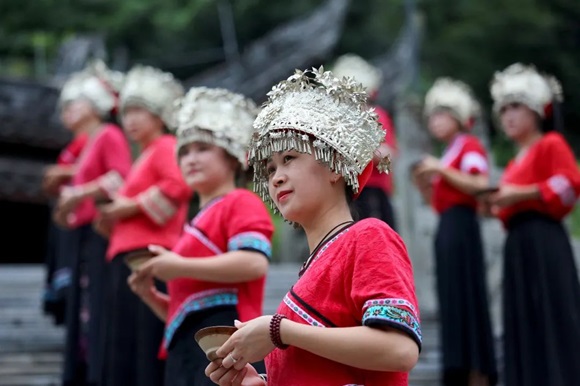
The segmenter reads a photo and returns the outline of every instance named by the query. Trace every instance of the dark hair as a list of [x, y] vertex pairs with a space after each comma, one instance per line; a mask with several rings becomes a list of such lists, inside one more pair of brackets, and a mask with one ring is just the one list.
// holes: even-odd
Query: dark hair
[[543, 133], [554, 131], [563, 132], [563, 122], [562, 103], [554, 100], [551, 106], [551, 115], [547, 114], [545, 118], [540, 121], [538, 126]]
[[345, 195], [347, 203], [348, 204], [351, 215], [355, 221], [361, 220], [360, 219], [360, 214], [356, 203], [354, 197], [354, 193], [351, 187], [347, 185], [345, 187]]

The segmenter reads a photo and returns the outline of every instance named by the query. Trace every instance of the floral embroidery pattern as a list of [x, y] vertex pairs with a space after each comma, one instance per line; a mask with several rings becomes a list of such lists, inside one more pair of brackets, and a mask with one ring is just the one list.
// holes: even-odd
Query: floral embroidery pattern
[[364, 303], [363, 310], [369, 307], [374, 306], [380, 306], [384, 305], [391, 306], [405, 306], [409, 308], [413, 313], [416, 313], [415, 307], [411, 303], [404, 299], [390, 298], [383, 299], [378, 299], [370, 300]]
[[232, 237], [228, 242], [228, 251], [245, 249], [246, 248], [262, 252], [269, 259], [271, 258], [272, 250], [270, 241], [262, 234], [258, 232], [243, 232]]
[[310, 315], [294, 302], [290, 299], [288, 295], [286, 295], [283, 300], [286, 305], [294, 312], [309, 324], [313, 326], [320, 327], [327, 327], [321, 323]]
[[188, 314], [201, 310], [224, 305], [237, 305], [238, 301], [237, 290], [232, 288], [228, 288], [226, 289], [218, 289], [199, 292], [190, 296], [183, 302], [175, 313], [165, 329], [164, 338], [164, 345], [166, 349], [169, 345], [173, 336]]
[[417, 338], [418, 342], [422, 342], [422, 334], [419, 322], [414, 314], [406, 310], [396, 306], [382, 305], [377, 306], [372, 306], [367, 309], [363, 316], [363, 325], [367, 325], [370, 321], [377, 320], [386, 321], [390, 323], [397, 324]]

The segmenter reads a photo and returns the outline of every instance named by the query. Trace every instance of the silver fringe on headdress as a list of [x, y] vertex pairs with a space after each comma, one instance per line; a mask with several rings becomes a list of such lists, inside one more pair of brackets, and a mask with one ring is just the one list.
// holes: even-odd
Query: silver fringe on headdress
[[176, 80], [172, 74], [149, 66], [136, 65], [128, 72], [125, 84], [120, 93], [121, 107], [121, 112], [132, 106], [136, 106], [143, 107], [161, 119], [169, 130], [174, 130], [176, 127], [176, 121], [175, 116], [177, 108], [176, 102], [184, 93], [184, 89], [178, 80]]
[[124, 75], [120, 72], [110, 70], [102, 60], [95, 60], [87, 65], [85, 69], [70, 76], [63, 86], [59, 98], [59, 105], [61, 109], [66, 104], [76, 100], [83, 99], [87, 100], [93, 105], [99, 116], [103, 118], [107, 116], [117, 107], [118, 99], [118, 94], [124, 82]]
[[474, 96], [470, 87], [463, 82], [449, 78], [443, 77], [436, 80], [433, 85], [426, 94], [425, 99], [424, 114], [427, 118], [435, 112], [443, 109], [449, 112], [465, 128], [469, 128], [471, 120], [477, 118], [480, 114], [480, 107]]
[[[324, 163], [334, 172], [343, 176], [347, 184], [356, 195], [359, 191], [358, 177], [372, 160], [376, 150], [384, 140], [386, 134], [378, 122], [376, 113], [367, 106], [367, 95], [362, 86], [351, 78], [338, 79], [330, 72], [322, 68], [305, 71], [296, 71], [294, 75], [274, 86], [268, 94], [269, 98], [254, 123], [255, 132], [250, 144], [249, 161], [254, 169], [254, 190], [275, 209], [274, 204], [268, 194], [268, 177], [266, 169], [266, 161], [274, 153], [293, 149], [302, 153], [314, 154], [317, 160]], [[383, 172], [388, 172], [389, 160], [386, 156], [376, 167]]]
[[520, 103], [525, 105], [537, 113], [543, 118], [545, 117], [545, 108], [554, 101], [562, 102], [563, 98], [562, 86], [554, 76], [539, 73], [533, 65], [525, 65], [520, 63], [516, 63], [509, 66], [504, 70], [500, 72], [496, 72], [490, 86], [490, 90], [494, 103], [493, 109], [496, 114], [499, 114], [502, 108], [511, 103]]
[[252, 125], [258, 112], [258, 108], [254, 102], [244, 96], [225, 89], [215, 88], [197, 87], [189, 90], [185, 96], [180, 102], [180, 108], [177, 116], [178, 130], [177, 128], [178, 152], [184, 146], [193, 142], [202, 142], [211, 144], [221, 147], [238, 160], [244, 169], [247, 169], [247, 149], [253, 130]]

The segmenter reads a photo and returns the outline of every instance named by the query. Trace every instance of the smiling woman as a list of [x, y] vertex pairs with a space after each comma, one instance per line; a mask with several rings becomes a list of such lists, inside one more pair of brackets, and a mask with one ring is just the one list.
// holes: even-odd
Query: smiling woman
[[[374, 166], [372, 160], [384, 137], [376, 116], [367, 106], [365, 93], [361, 85], [346, 78], [339, 79], [321, 69], [296, 73], [272, 88], [269, 100], [254, 123], [255, 131], [250, 147], [250, 161], [254, 168], [254, 185], [263, 200], [271, 204], [286, 220], [304, 228], [311, 253], [299, 275], [299, 279], [285, 296], [275, 315], [262, 316], [244, 323], [236, 322], [237, 331], [216, 353], [220, 357], [207, 367], [206, 374], [219, 385], [314, 385], [318, 386], [352, 384], [402, 386], [408, 383], [408, 373], [417, 361], [422, 339], [411, 265], [403, 240], [387, 225], [378, 219], [367, 219], [354, 223], [348, 204], [349, 197], [357, 198], [368, 180]], [[266, 357], [267, 374], [259, 375], [251, 363]], [[380, 157], [378, 165], [383, 172], [387, 169], [389, 159]]]
[[[163, 347], [167, 355], [165, 385], [211, 385], [211, 381], [203, 374], [208, 359], [192, 337], [201, 328], [217, 325], [233, 325], [236, 318], [245, 321], [262, 315], [265, 278], [271, 253], [271, 241], [273, 226], [267, 209], [256, 195], [244, 189], [235, 188], [236, 173], [247, 168], [246, 152], [257, 108], [251, 100], [223, 89], [202, 88], [190, 89], [182, 101], [178, 116], [177, 153], [182, 175], [189, 187], [196, 191], [200, 204], [200, 211], [185, 227], [182, 235], [172, 251], [154, 245], [150, 249], [156, 256], [145, 263], [130, 278], [130, 286], [156, 314], [166, 322]], [[167, 281], [168, 295], [152, 288], [152, 277]]]

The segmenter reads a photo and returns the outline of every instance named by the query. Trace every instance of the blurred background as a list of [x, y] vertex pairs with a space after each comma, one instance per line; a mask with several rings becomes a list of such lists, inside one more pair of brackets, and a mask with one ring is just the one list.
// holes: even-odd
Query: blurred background
[[[48, 203], [40, 188], [43, 167], [53, 162], [70, 138], [59, 122], [57, 107], [59, 88], [68, 75], [83, 68], [93, 58], [103, 59], [110, 67], [123, 71], [138, 63], [152, 65], [173, 73], [188, 87], [198, 85], [225, 87], [248, 95], [261, 104], [271, 86], [297, 69], [323, 65], [331, 67], [334, 59], [345, 53], [356, 53], [382, 69], [384, 76], [377, 102], [393, 116], [401, 154], [394, 167], [396, 191], [394, 200], [401, 235], [406, 241], [415, 266], [418, 293], [424, 319], [433, 323], [425, 331], [435, 331], [436, 317], [431, 242], [436, 218], [409, 183], [408, 166], [426, 151], [441, 151], [428, 137], [421, 112], [424, 93], [438, 76], [452, 76], [471, 85], [483, 106], [484, 116], [475, 129], [491, 152], [494, 164], [492, 182], [499, 174], [515, 151], [502, 135], [490, 112], [489, 83], [494, 73], [515, 62], [534, 64], [542, 71], [555, 75], [564, 86], [564, 133], [577, 155], [580, 148], [580, 2], [575, 0], [295, 0], [289, 1], [245, 0], [1, 0], [0, 5], [0, 214], [0, 232], [3, 250], [0, 256], [0, 292], [6, 293], [0, 326], [0, 341], [5, 338], [5, 357], [0, 347], [0, 384], [52, 384], [46, 376], [36, 383], [3, 382], [15, 362], [14, 355], [36, 349], [42, 353], [58, 351], [61, 331], [46, 332], [48, 349], [9, 340], [13, 324], [30, 322], [35, 330], [50, 325], [31, 316], [41, 294], [42, 271], [49, 214]], [[294, 265], [304, 260], [300, 236], [278, 219], [274, 261], [279, 264], [280, 281], [277, 288], [270, 280], [272, 302], [277, 301], [294, 278]], [[496, 220], [482, 220], [496, 335], [501, 336], [499, 309], [500, 256], [504, 233]], [[437, 373], [437, 341], [432, 337], [421, 362], [426, 375]], [[580, 213], [577, 209], [567, 221], [571, 233], [580, 238]], [[24, 356], [20, 365], [29, 370], [38, 357]], [[434, 376], [417, 374], [414, 379], [430, 384], [435, 385]], [[19, 311], [23, 293], [29, 293], [28, 311]], [[15, 312], [3, 311], [12, 300]], [[575, 240], [576, 256], [580, 256], [580, 243]]]

